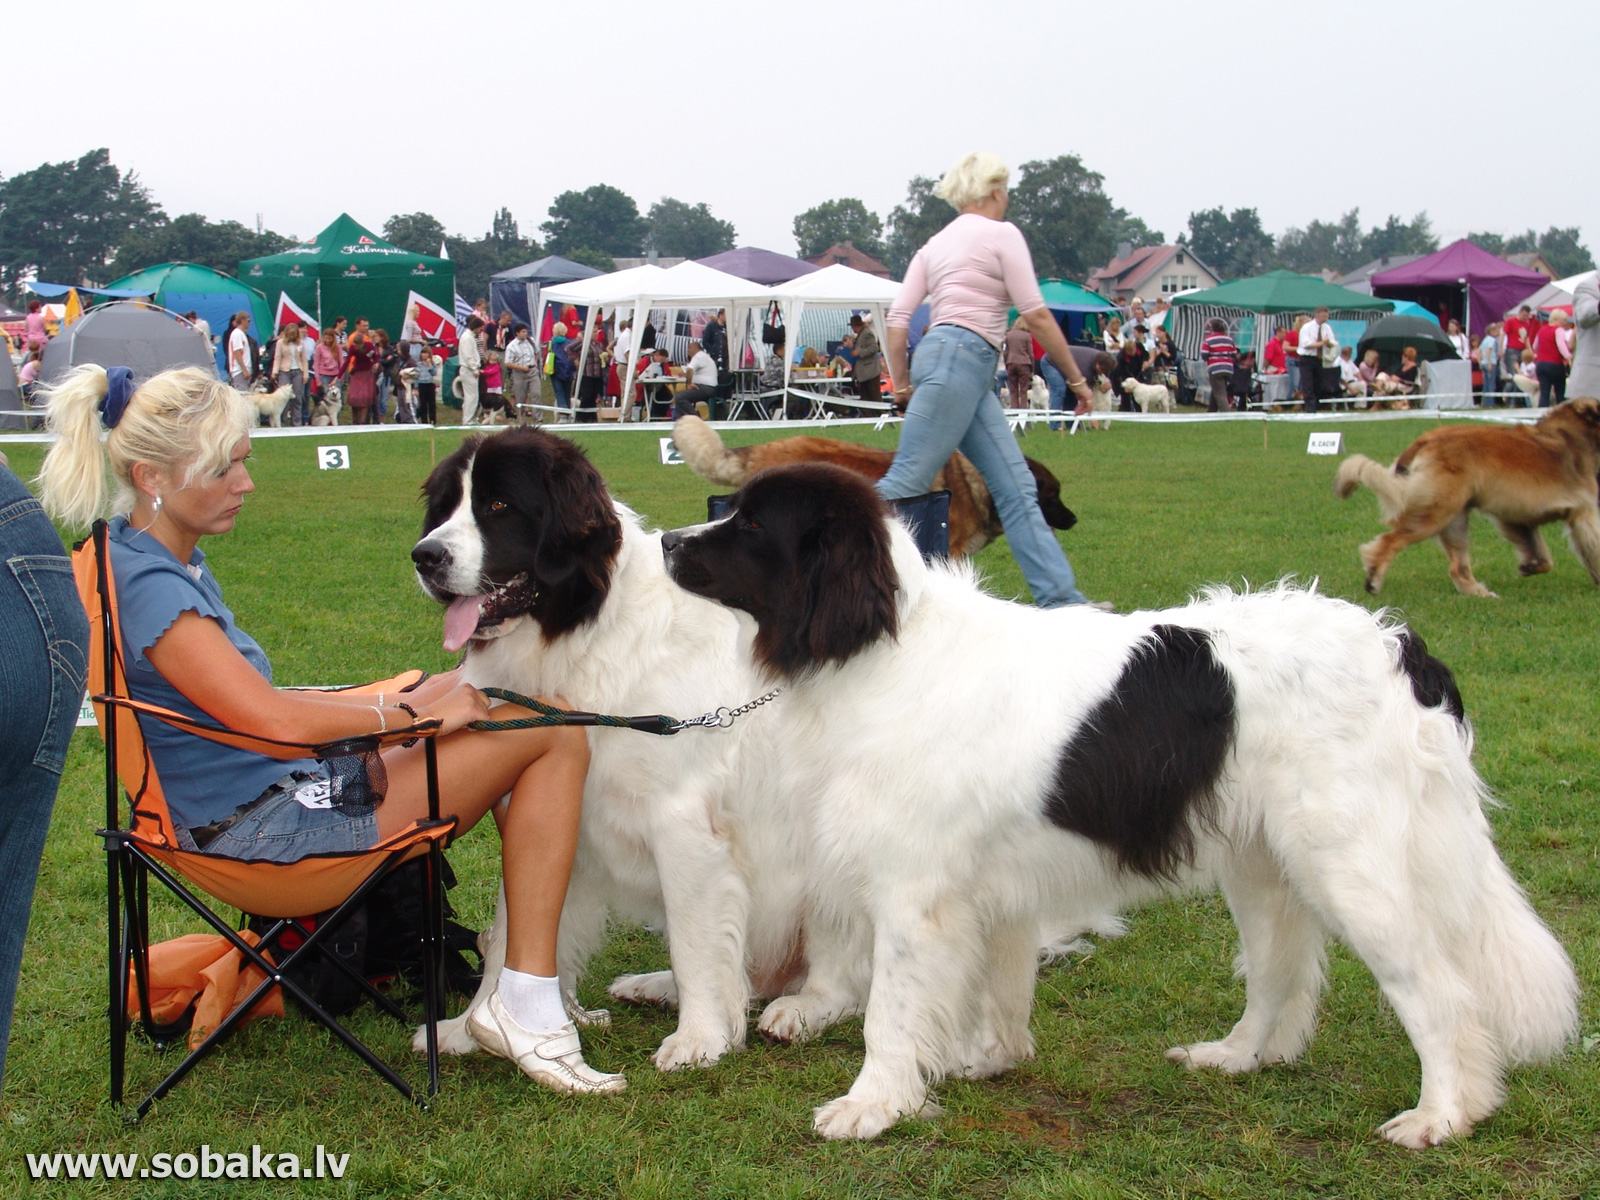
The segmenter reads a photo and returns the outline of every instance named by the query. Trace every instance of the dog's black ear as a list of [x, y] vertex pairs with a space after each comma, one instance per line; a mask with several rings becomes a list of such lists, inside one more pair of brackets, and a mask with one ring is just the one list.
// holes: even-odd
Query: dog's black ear
[[837, 468], [828, 468], [828, 479], [813, 494], [817, 501], [810, 522], [800, 530], [796, 557], [797, 583], [790, 593], [791, 609], [774, 625], [778, 637], [763, 658], [781, 672], [792, 676], [827, 663], [842, 663], [883, 636], [895, 636], [898, 630], [897, 590], [898, 576], [892, 561], [887, 508], [866, 480]]
[[[609, 590], [612, 566], [622, 539], [621, 525], [599, 472], [578, 448], [564, 439], [552, 439], [553, 460], [545, 477], [547, 502], [533, 552], [534, 574], [541, 592], [565, 592], [566, 602], [551, 610], [542, 605], [547, 635], [554, 636], [597, 614]], [[551, 618], [564, 628], [549, 628]]]
[[462, 498], [462, 474], [464, 465], [474, 457], [485, 435], [473, 434], [464, 439], [460, 446], [437, 464], [423, 483], [420, 490], [425, 506], [422, 534], [426, 534], [445, 521], [458, 506]]

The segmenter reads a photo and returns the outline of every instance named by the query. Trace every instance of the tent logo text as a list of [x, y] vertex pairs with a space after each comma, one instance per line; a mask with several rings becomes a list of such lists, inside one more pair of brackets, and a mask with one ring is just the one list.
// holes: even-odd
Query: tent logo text
[[346, 278], [366, 278], [366, 273], [353, 266], [349, 266], [341, 275]]

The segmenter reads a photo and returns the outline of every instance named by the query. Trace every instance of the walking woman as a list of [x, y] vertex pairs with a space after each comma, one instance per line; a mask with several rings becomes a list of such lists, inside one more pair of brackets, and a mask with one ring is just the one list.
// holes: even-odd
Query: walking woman
[[[468, 1029], [487, 1050], [512, 1059], [536, 1082], [563, 1092], [616, 1092], [626, 1086], [623, 1077], [594, 1071], [583, 1062], [577, 1030], [567, 1017], [555, 965], [557, 927], [576, 848], [589, 749], [581, 729], [548, 728], [482, 733], [464, 727], [491, 714], [487, 698], [453, 671], [431, 678], [405, 696], [344, 698], [337, 693], [278, 691], [264, 649], [239, 627], [197, 543], [232, 530], [254, 484], [247, 466], [256, 411], [237, 392], [198, 369], [162, 372], [135, 390], [121, 367], [115, 389], [101, 367], [82, 367], [51, 395], [47, 423], [57, 437], [40, 476], [43, 506], [62, 523], [81, 528], [110, 510], [109, 553], [119, 590], [124, 660], [132, 696], [199, 719], [289, 742], [316, 744], [372, 734], [423, 717], [441, 721], [437, 758], [442, 805], [465, 833], [493, 808], [501, 833], [501, 856], [508, 915], [507, 976]], [[164, 783], [179, 844], [185, 851], [251, 861], [294, 862], [310, 855], [366, 850], [428, 815], [424, 748], [395, 746], [381, 752], [387, 784], [364, 780], [372, 805], [326, 807], [328, 768], [316, 759], [285, 760], [218, 743], [158, 722], [141, 720], [151, 755]], [[492, 710], [496, 719], [529, 715], [510, 705]], [[118, 485], [107, 504], [108, 466]]]
[[346, 382], [346, 401], [352, 409], [354, 425], [364, 425], [370, 423], [371, 408], [376, 398], [375, 368], [376, 356], [365, 336], [358, 332], [349, 336], [343, 370]]
[[[1087, 603], [1058, 540], [1039, 512], [1035, 480], [1010, 430], [995, 390], [996, 369], [1010, 307], [1063, 375], [1083, 410], [1092, 393], [1041, 295], [1028, 247], [1019, 228], [1006, 222], [1009, 170], [993, 153], [968, 154], [947, 173], [936, 189], [960, 214], [916, 253], [887, 319], [888, 361], [897, 402], [909, 402], [894, 463], [876, 486], [886, 500], [924, 494], [953, 451], [960, 449], [982, 474], [993, 497], [1011, 549], [1040, 608]], [[910, 317], [925, 298], [930, 298], [930, 329], [918, 345], [914, 364], [907, 363]]]

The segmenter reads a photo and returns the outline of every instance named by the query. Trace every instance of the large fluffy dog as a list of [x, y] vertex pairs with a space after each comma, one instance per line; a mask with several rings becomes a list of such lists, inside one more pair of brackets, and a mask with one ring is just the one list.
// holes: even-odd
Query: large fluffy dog
[[[797, 436], [745, 447], [727, 448], [711, 425], [694, 416], [684, 416], [674, 423], [674, 443], [687, 464], [701, 477], [719, 485], [737, 488], [764, 468], [803, 462], [829, 462], [877, 481], [889, 470], [895, 452], [828, 438]], [[950, 553], [957, 557], [973, 555], [1004, 532], [982, 475], [965, 456], [955, 452], [932, 483], [932, 490], [949, 489], [951, 496], [949, 517]], [[1061, 501], [1061, 483], [1048, 468], [1030, 458], [1026, 460], [1036, 482], [1040, 509], [1049, 527], [1065, 531], [1075, 525], [1077, 518]]]
[[1033, 1053], [1028, 1026], [1041, 921], [1088, 923], [1098, 913], [1177, 889], [1221, 885], [1239, 926], [1248, 1004], [1228, 1036], [1169, 1050], [1176, 1062], [1237, 1072], [1299, 1057], [1313, 1031], [1329, 935], [1351, 947], [1373, 972], [1422, 1059], [1421, 1102], [1381, 1127], [1390, 1141], [1421, 1148], [1468, 1132], [1502, 1103], [1505, 1065], [1554, 1055], [1576, 1030], [1576, 981], [1570, 962], [1508, 874], [1492, 843], [1458, 694], [1449, 673], [1408, 630], [1348, 604], [1284, 586], [1251, 596], [1214, 590], [1182, 609], [1117, 616], [1083, 608], [1040, 611], [987, 597], [961, 567], [927, 566], [863, 480], [828, 466], [770, 470], [744, 486], [727, 520], [665, 536], [669, 574], [683, 586], [753, 617], [753, 657], [789, 685], [783, 745], [793, 757], [787, 777], [812, 783], [819, 889], [806, 941], [811, 974], [803, 991], [770, 1004], [760, 1025], [775, 1036], [804, 1037], [865, 1004], [866, 1063], [848, 1094], [816, 1110], [816, 1128], [828, 1138], [869, 1137], [925, 1106], [928, 1082], [950, 1072], [991, 1076]]
[[[609, 498], [599, 473], [572, 443], [537, 430], [513, 430], [491, 438], [470, 437], [435, 469], [424, 487], [428, 515], [413, 555], [422, 587], [445, 606], [445, 645], [465, 649], [466, 678], [532, 695], [560, 695], [577, 708], [619, 714], [662, 713], [686, 718], [749, 700], [765, 689], [737, 644], [737, 619], [727, 610], [674, 587], [665, 576], [658, 534], [647, 533], [635, 515]], [[611, 988], [618, 998], [679, 1005], [679, 1024], [653, 1057], [661, 1069], [708, 1063], [744, 1043], [750, 993], [780, 994], [794, 952], [804, 846], [786, 809], [790, 792], [769, 776], [776, 764], [769, 744], [781, 700], [726, 729], [692, 729], [664, 739], [628, 730], [594, 729], [578, 853], [559, 930], [558, 965], [576, 1020], [585, 1018], [569, 991], [605, 935], [608, 911], [666, 930], [673, 971], [619, 979]], [[475, 1005], [487, 997], [503, 964], [504, 897], [486, 948], [486, 974]], [[441, 1047], [455, 1054], [476, 1049], [462, 1015], [442, 1028]]]
[[1432, 429], [1413, 442], [1388, 470], [1363, 455], [1351, 455], [1340, 464], [1334, 484], [1335, 495], [1345, 499], [1363, 483], [1377, 494], [1382, 519], [1391, 531], [1360, 547], [1368, 592], [1378, 593], [1394, 556], [1411, 544], [1436, 535], [1448, 554], [1450, 577], [1463, 594], [1491, 597], [1496, 595], [1473, 576], [1469, 554], [1469, 513], [1477, 508], [1493, 519], [1504, 537], [1516, 547], [1522, 576], [1549, 572], [1553, 563], [1538, 527], [1559, 520], [1566, 521], [1570, 545], [1600, 585], [1600, 515], [1597, 511], [1597, 470], [1600, 466], [1600, 400], [1578, 397], [1552, 409], [1533, 426], [1456, 425]]

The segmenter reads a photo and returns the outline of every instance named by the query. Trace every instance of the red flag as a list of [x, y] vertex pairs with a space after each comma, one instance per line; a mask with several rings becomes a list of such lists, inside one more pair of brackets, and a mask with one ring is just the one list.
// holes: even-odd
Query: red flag
[[407, 310], [414, 304], [417, 309], [417, 322], [423, 333], [428, 339], [436, 341], [455, 342], [459, 340], [459, 330], [453, 314], [436, 303], [422, 296], [413, 290], [408, 293]]
[[320, 331], [317, 321], [283, 292], [280, 293], [274, 325], [275, 330], [281, 330], [289, 323], [293, 322], [304, 326], [309, 337], [313, 340], [320, 338]]

